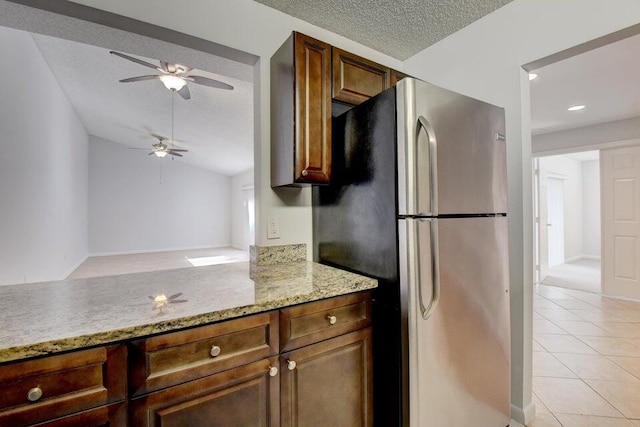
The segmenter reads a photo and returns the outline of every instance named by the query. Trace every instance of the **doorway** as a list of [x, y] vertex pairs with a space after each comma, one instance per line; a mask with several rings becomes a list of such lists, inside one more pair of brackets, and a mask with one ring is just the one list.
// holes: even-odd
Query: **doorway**
[[600, 250], [601, 244], [600, 221], [600, 182], [599, 151], [592, 151], [536, 158], [534, 163], [536, 182], [535, 201], [534, 205], [536, 222], [536, 283], [595, 293], [601, 293], [601, 277]]

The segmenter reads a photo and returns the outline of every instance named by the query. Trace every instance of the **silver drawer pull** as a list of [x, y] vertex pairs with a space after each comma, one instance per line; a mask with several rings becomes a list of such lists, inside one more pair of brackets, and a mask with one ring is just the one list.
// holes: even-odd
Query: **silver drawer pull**
[[37, 401], [42, 397], [43, 393], [42, 389], [39, 387], [34, 387], [29, 390], [27, 394], [27, 399], [32, 402], [36, 402]]
[[221, 352], [221, 348], [218, 346], [214, 345], [211, 347], [210, 354], [213, 357], [217, 357]]
[[290, 371], [294, 370], [295, 369], [297, 365], [295, 361], [291, 360], [287, 360], [287, 366]]
[[271, 377], [275, 377], [278, 373], [278, 368], [276, 367], [270, 367], [269, 371], [268, 372]]
[[327, 318], [329, 322], [330, 325], [335, 325], [337, 321], [337, 317], [333, 315], [328, 315]]

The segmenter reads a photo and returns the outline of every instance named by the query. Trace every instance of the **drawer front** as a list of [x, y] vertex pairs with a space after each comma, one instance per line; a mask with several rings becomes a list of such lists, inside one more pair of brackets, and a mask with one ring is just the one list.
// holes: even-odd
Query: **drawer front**
[[35, 425], [34, 427], [127, 427], [127, 406], [125, 402], [121, 402], [112, 405], [95, 408], [61, 418]]
[[132, 363], [130, 377], [131, 394], [135, 396], [190, 381], [277, 354], [278, 348], [277, 312], [271, 312], [223, 322], [216, 324], [159, 336], [133, 342], [130, 349]]
[[367, 327], [371, 322], [371, 313], [370, 292], [338, 297], [288, 308], [281, 310], [280, 315], [280, 351], [287, 351], [350, 332]]
[[149, 394], [132, 400], [130, 407], [130, 423], [132, 427], [204, 427], [215, 426], [236, 427], [254, 427], [278, 426], [279, 384], [278, 357], [258, 361], [180, 385]]
[[6, 365], [0, 367], [0, 425], [23, 426], [45, 421], [124, 399], [126, 394], [126, 347], [121, 345], [81, 351], [34, 360]]

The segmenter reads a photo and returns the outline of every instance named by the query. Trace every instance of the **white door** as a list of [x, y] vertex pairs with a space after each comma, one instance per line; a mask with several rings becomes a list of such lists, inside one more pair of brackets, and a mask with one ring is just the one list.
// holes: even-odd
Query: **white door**
[[564, 254], [564, 195], [563, 180], [551, 177], [547, 177], [547, 210], [548, 216], [547, 220], [548, 240], [548, 266], [551, 267], [558, 265], [563, 264], [565, 259]]
[[603, 294], [633, 298], [640, 298], [640, 279], [639, 275], [640, 259], [640, 223], [639, 219], [640, 207], [640, 146], [601, 151], [601, 175], [602, 225], [602, 240], [603, 246], [602, 257]]
[[540, 283], [547, 277], [549, 264], [548, 257], [548, 219], [547, 196], [547, 171], [539, 166], [539, 160], [537, 164], [538, 173], [537, 178], [537, 189], [536, 193], [537, 197], [536, 216], [537, 216], [536, 227], [538, 239], [537, 240], [538, 260], [539, 270], [538, 283]]

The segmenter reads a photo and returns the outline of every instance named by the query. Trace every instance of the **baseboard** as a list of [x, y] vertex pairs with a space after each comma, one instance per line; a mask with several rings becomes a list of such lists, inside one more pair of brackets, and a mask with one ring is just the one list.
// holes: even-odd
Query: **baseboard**
[[87, 256], [92, 257], [110, 256], [121, 255], [129, 255], [149, 253], [155, 253], [177, 251], [192, 250], [215, 249], [223, 248], [227, 247], [231, 247], [230, 242], [229, 244], [219, 245], [212, 245], [192, 247], [186, 247], [170, 248], [151, 250], [126, 251], [104, 252], [91, 253]]
[[535, 418], [536, 410], [535, 403], [532, 402], [523, 409], [519, 407], [512, 404], [511, 407], [511, 418], [516, 421], [524, 425], [526, 425], [531, 422]]
[[69, 269], [68, 269], [66, 273], [61, 276], [59, 280], [64, 280], [76, 270], [80, 265], [86, 261], [89, 256], [89, 255], [82, 257], [78, 262]]
[[578, 261], [582, 259], [600, 260], [601, 258], [600, 256], [586, 255], [581, 255], [577, 256], [564, 259], [564, 263], [568, 263]]

